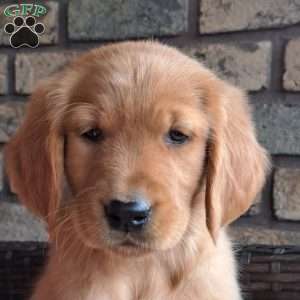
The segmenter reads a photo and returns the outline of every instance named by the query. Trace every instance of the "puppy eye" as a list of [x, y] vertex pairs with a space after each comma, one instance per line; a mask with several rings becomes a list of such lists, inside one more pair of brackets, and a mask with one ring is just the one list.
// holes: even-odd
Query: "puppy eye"
[[103, 139], [103, 132], [98, 128], [93, 128], [85, 132], [81, 135], [82, 137], [89, 140], [93, 142], [97, 142]]
[[175, 144], [183, 144], [187, 142], [189, 138], [190, 137], [186, 135], [180, 131], [179, 130], [171, 129], [168, 133], [168, 134], [167, 138], [170, 143]]

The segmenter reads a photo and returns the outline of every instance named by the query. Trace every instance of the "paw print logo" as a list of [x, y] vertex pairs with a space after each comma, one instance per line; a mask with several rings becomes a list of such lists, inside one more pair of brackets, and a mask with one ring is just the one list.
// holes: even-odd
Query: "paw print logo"
[[23, 46], [27, 46], [32, 48], [36, 48], [39, 44], [39, 36], [45, 31], [45, 26], [41, 23], [36, 23], [36, 19], [32, 16], [29, 16], [25, 18], [18, 16], [14, 18], [13, 23], [8, 23], [5, 25], [4, 30], [7, 34], [10, 34], [10, 43], [12, 47], [17, 48]]

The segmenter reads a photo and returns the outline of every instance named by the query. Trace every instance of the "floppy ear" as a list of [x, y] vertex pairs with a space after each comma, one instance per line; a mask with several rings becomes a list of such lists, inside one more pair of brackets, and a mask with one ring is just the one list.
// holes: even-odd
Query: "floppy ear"
[[268, 158], [266, 152], [258, 143], [256, 139], [254, 126], [251, 117], [251, 112], [245, 96], [241, 91], [220, 80], [216, 79], [217, 83], [212, 86], [207, 96], [208, 100], [207, 103], [208, 113], [210, 120], [210, 135], [208, 141], [207, 166], [206, 199], [207, 225], [215, 241], [220, 227], [225, 226], [237, 218], [249, 208], [256, 195], [263, 186], [268, 165]]
[[55, 118], [51, 109], [51, 103], [48, 96], [51, 89], [51, 84], [44, 83], [33, 94], [27, 107], [27, 111], [24, 122], [5, 148], [5, 160], [6, 170], [12, 190], [16, 193], [29, 209], [49, 223], [50, 223], [54, 213], [58, 207], [59, 203], [61, 188], [61, 178], [63, 171], [63, 139], [60, 135], [57, 124], [53, 121]]

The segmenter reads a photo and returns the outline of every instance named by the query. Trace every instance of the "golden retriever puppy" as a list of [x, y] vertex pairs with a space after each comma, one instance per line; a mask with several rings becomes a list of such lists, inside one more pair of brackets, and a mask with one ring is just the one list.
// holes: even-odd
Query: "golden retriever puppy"
[[31, 97], [24, 123], [6, 147], [7, 171], [12, 188], [29, 209], [45, 220], [48, 226], [51, 244], [49, 262], [31, 298], [35, 300], [241, 300], [235, 262], [230, 243], [224, 228], [248, 209], [255, 196], [263, 185], [268, 161], [266, 153], [257, 142], [246, 98], [241, 91], [219, 79], [199, 63], [170, 47], [154, 42], [124, 42], [101, 47], [81, 56], [61, 72], [40, 84]]

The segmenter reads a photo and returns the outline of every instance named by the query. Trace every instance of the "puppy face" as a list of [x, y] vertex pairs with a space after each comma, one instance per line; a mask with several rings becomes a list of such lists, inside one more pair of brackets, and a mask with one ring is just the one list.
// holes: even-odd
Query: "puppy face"
[[[24, 125], [6, 149], [8, 171], [13, 188], [30, 207], [49, 222], [50, 228], [59, 222], [61, 216], [69, 222], [74, 232], [87, 247], [125, 253], [140, 253], [170, 249], [182, 241], [191, 231], [191, 227], [199, 227], [193, 232], [199, 232], [209, 229], [215, 239], [220, 227], [230, 222], [247, 209], [263, 182], [266, 165], [266, 156], [256, 141], [246, 102], [240, 92], [221, 81], [202, 66], [173, 49], [154, 43], [137, 42], [111, 45], [91, 52], [81, 57], [62, 73], [42, 85], [33, 96]], [[242, 163], [247, 160], [248, 171], [242, 170]], [[33, 179], [38, 187], [33, 186]], [[35, 163], [29, 166], [30, 160]]]
[[[189, 82], [180, 78], [174, 83], [176, 73], [170, 74], [167, 80], [159, 82], [164, 73], [156, 74], [158, 67], [137, 65], [130, 70], [120, 67], [112, 74], [105, 75], [105, 82], [88, 82], [83, 86], [76, 86], [71, 97], [73, 106], [67, 114], [63, 123], [64, 131], [67, 142], [65, 150], [65, 169], [70, 188], [77, 202], [74, 220], [79, 232], [94, 246], [105, 244], [114, 247], [123, 247], [137, 244], [144, 248], [164, 249], [172, 246], [179, 241], [188, 226], [191, 202], [197, 187], [202, 168], [207, 136], [207, 120], [201, 109], [202, 101], [196, 94]], [[132, 201], [145, 202], [150, 209], [149, 218], [141, 230], [115, 230], [109, 223], [104, 209], [114, 200], [127, 203]], [[114, 83], [114, 76], [119, 76], [123, 84]], [[141, 72], [140, 78], [134, 78], [134, 72]], [[176, 85], [182, 87], [175, 93], [174, 89]], [[118, 87], [110, 89], [107, 83]]]
[[[133, 51], [129, 56], [131, 66], [122, 63], [123, 53], [115, 54], [113, 70], [102, 71], [107, 66], [95, 66], [93, 79], [84, 74], [72, 91], [70, 98], [72, 107], [65, 116], [63, 123], [65, 137], [67, 141], [65, 149], [65, 171], [70, 188], [77, 202], [74, 217], [74, 222], [81, 236], [95, 247], [102, 246], [118, 248], [139, 246], [143, 249], [165, 249], [174, 246], [182, 237], [188, 226], [192, 199], [197, 188], [202, 169], [207, 137], [207, 120], [201, 108], [203, 101], [189, 78], [182, 76], [177, 77], [180, 68], [173, 68], [166, 77], [164, 63], [156, 53], [150, 53], [147, 58], [150, 62], [143, 62], [143, 57], [133, 57]], [[134, 201], [143, 202], [150, 208], [148, 219], [141, 230], [117, 230], [109, 224], [105, 209], [115, 199], [121, 202], [129, 203]], [[94, 134], [95, 138], [88, 136]]]

